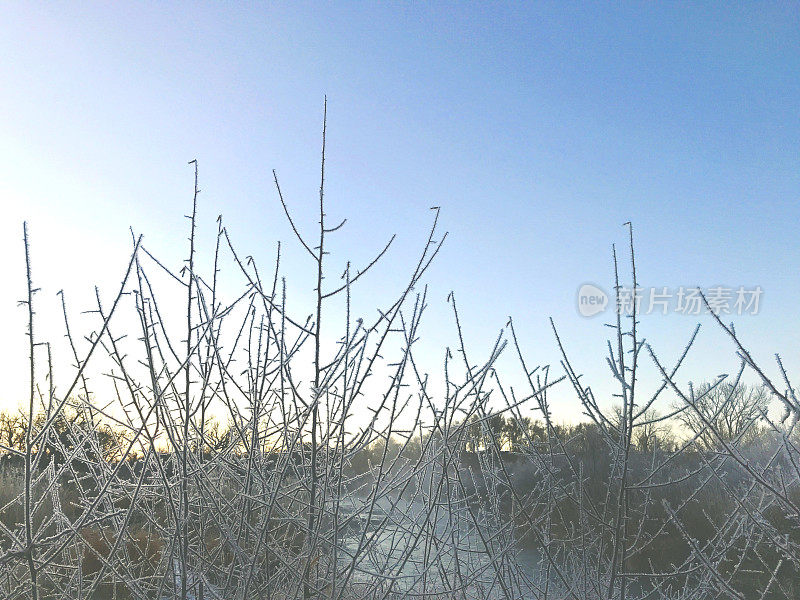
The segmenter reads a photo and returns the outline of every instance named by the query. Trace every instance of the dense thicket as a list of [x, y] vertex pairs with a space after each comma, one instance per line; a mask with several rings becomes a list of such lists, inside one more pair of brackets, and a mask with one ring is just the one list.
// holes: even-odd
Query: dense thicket
[[[277, 193], [302, 250], [310, 256], [316, 286], [313, 314], [301, 318], [290, 309], [278, 259], [268, 274], [240, 255], [220, 220], [208, 274], [196, 258], [197, 171], [187, 259], [179, 271], [155, 259], [137, 237], [118, 294], [109, 302], [96, 301], [94, 330], [74, 335], [63, 296], [64, 331], [38, 332], [26, 229], [30, 397], [22, 411], [0, 417], [0, 598], [276, 598], [527, 598], [618, 599], [797, 598], [800, 594], [800, 454], [796, 429], [800, 406], [779, 359], [779, 385], [754, 361], [733, 330], [712, 313], [709, 317], [727, 332], [743, 363], [739, 373], [696, 387], [682, 385], [677, 376], [694, 340], [675, 364], [665, 366], [640, 336], [637, 313], [616, 316], [607, 360], [619, 392], [615, 402], [600, 402], [579, 376], [553, 327], [561, 352], [559, 369], [527, 365], [511, 319], [487, 355], [478, 360], [464, 344], [454, 295], [448, 297], [459, 336], [445, 354], [442, 378], [431, 375], [416, 353], [428, 293], [421, 280], [445, 239], [437, 231], [438, 213], [402, 291], [371, 319], [351, 315], [351, 294], [358, 292], [358, 280], [382, 259], [391, 242], [365, 267], [346, 267], [340, 281], [328, 276], [327, 239], [341, 228], [324, 220], [324, 142], [318, 230], [309, 238], [295, 226], [278, 186]], [[586, 423], [565, 425], [553, 422], [550, 406], [554, 394], [578, 395]], [[223, 293], [218, 274], [224, 264], [236, 270], [243, 285], [238, 294]], [[656, 391], [645, 395], [640, 373], [644, 360], [655, 369]], [[66, 332], [71, 356], [53, 356], [47, 341]], [[516, 355], [520, 369], [503, 375], [497, 361], [503, 353]], [[52, 380], [55, 362], [75, 365], [65, 381]], [[758, 387], [743, 385], [745, 370], [755, 375]], [[631, 230], [631, 284], [637, 287]], [[779, 407], [781, 419], [771, 419], [770, 406]]]

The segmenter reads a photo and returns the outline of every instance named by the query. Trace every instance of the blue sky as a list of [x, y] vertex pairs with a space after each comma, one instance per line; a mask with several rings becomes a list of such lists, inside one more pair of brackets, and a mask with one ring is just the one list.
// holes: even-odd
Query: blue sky
[[[797, 3], [724, 7], [707, 4], [504, 4], [294, 3], [253, 6], [226, 4], [4, 4], [0, 9], [0, 197], [5, 215], [2, 224], [2, 320], [8, 387], [0, 403], [13, 404], [27, 383], [14, 376], [24, 365], [23, 311], [14, 306], [24, 292], [21, 238], [22, 219], [30, 221], [43, 320], [63, 287], [79, 309], [88, 308], [94, 283], [111, 294], [127, 258], [130, 226], [145, 234], [145, 244], [175, 265], [181, 261], [193, 181], [187, 161], [198, 158], [202, 190], [200, 211], [207, 245], [220, 212], [241, 246], [267, 263], [278, 239], [285, 241], [287, 277], [302, 314], [313, 287], [306, 258], [293, 245], [270, 179], [274, 168], [301, 228], [314, 227], [323, 97], [328, 95], [328, 211], [332, 219], [348, 217], [345, 233], [333, 242], [334, 261], [364, 262], [394, 231], [400, 235], [383, 268], [362, 283], [363, 307], [397, 290], [425, 236], [432, 205], [440, 206], [449, 241], [429, 277], [432, 293], [427, 331], [432, 346], [455, 341], [444, 297], [455, 289], [469, 342], [480, 356], [512, 314], [532, 363], [559, 363], [547, 317], [553, 316], [578, 366], [602, 393], [607, 389], [603, 318], [585, 319], [576, 312], [575, 293], [584, 281], [611, 287], [610, 244], [627, 245], [624, 221], [634, 222], [640, 283], [645, 286], [762, 286], [762, 313], [737, 319], [737, 328], [765, 364], [779, 351], [791, 369], [797, 361], [800, 246], [795, 239], [800, 213], [800, 7]], [[698, 381], [735, 368], [733, 349], [707, 317], [644, 316], [643, 332], [667, 358], [677, 354], [698, 321], [705, 329], [685, 377]], [[564, 419], [576, 407], [564, 399]]]

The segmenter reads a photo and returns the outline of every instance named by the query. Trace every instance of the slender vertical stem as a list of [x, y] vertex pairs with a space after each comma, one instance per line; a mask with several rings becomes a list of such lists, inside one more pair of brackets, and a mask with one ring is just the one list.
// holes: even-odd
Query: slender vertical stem
[[[621, 288], [618, 270], [618, 264], [615, 245], [612, 247], [615, 281], [616, 316], [617, 356], [617, 366], [619, 382], [621, 387], [621, 397], [623, 401], [622, 414], [619, 424], [619, 445], [615, 455], [619, 457], [622, 453], [622, 461], [617, 498], [616, 512], [613, 531], [613, 544], [611, 570], [607, 594], [609, 599], [612, 597], [617, 579], [619, 568], [618, 559], [622, 542], [622, 521], [624, 517], [623, 505], [625, 498], [625, 490], [628, 464], [626, 452], [628, 434], [628, 393], [625, 376], [624, 345], [621, 311]], [[634, 294], [633, 300], [634, 306], [636, 301]]]
[[33, 295], [35, 291], [32, 284], [31, 267], [27, 226], [26, 221], [23, 226], [26, 268], [28, 321], [30, 386], [28, 418], [25, 433], [25, 493], [24, 502], [26, 547], [25, 554], [29, 571], [32, 600], [38, 600], [37, 570], [34, 559], [32, 515], [32, 508], [31, 504], [32, 496], [32, 433], [34, 425], [35, 388], [34, 327]]
[[[317, 437], [319, 408], [321, 369], [320, 355], [323, 294], [322, 288], [324, 255], [324, 241], [325, 237], [324, 208], [325, 154], [327, 115], [327, 97], [324, 102], [321, 167], [321, 176], [319, 198], [319, 242], [317, 260], [317, 292], [315, 332], [314, 365], [314, 383], [312, 403], [311, 446], [311, 479], [308, 521], [308, 542], [309, 550], [313, 545], [313, 535], [316, 519], [316, 501], [318, 483], [317, 462], [318, 458]], [[304, 599], [309, 600], [311, 592], [309, 582], [310, 570], [312, 559], [310, 553], [306, 559], [304, 578]]]
[[187, 585], [189, 546], [189, 502], [188, 479], [188, 460], [191, 406], [190, 388], [191, 378], [190, 374], [192, 347], [192, 311], [194, 268], [195, 234], [197, 199], [199, 191], [198, 186], [198, 168], [196, 159], [188, 163], [194, 165], [194, 183], [193, 208], [191, 217], [190, 250], [188, 261], [187, 312], [186, 362], [185, 367], [184, 414], [181, 465], [181, 484], [182, 488], [181, 505], [181, 572], [181, 600], [186, 600], [188, 592]]

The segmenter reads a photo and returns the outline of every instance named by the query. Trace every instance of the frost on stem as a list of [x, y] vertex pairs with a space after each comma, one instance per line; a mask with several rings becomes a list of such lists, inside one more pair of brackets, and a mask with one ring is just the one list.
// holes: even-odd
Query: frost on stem
[[[447, 298], [453, 312], [454, 346], [444, 350], [440, 377], [418, 352], [429, 296], [423, 278], [447, 236], [438, 234], [439, 208], [401, 293], [378, 307], [376, 318], [353, 315], [351, 300], [361, 282], [389, 251], [391, 240], [361, 269], [347, 265], [340, 281], [328, 280], [330, 238], [348, 233], [344, 222], [329, 227], [325, 212], [324, 127], [318, 227], [313, 235], [298, 228], [273, 172], [278, 199], [302, 251], [312, 257], [309, 278], [315, 279], [313, 311], [295, 311], [281, 269], [281, 247], [267, 272], [239, 250], [219, 217], [210, 273], [205, 273], [196, 231], [201, 226], [197, 162], [187, 261], [173, 270], [133, 237], [131, 257], [113, 301], [103, 303], [99, 291], [91, 311], [94, 327], [78, 335], [62, 293], [63, 333], [35, 329], [34, 288], [25, 229], [30, 395], [25, 411], [0, 417], [0, 598], [239, 599], [262, 598], [597, 599], [797, 598], [800, 593], [800, 454], [795, 419], [772, 420], [762, 395], [751, 398], [739, 379], [750, 368], [790, 417], [800, 406], [780, 360], [781, 391], [744, 347], [736, 331], [719, 321], [742, 359], [742, 372], [693, 387], [678, 378], [699, 330], [669, 364], [643, 339], [636, 313], [612, 321], [607, 364], [618, 393], [612, 398], [598, 398], [569, 357], [567, 341], [551, 323], [560, 356], [558, 367], [529, 365], [512, 318], [483, 354], [467, 347], [455, 294]], [[567, 426], [554, 420], [553, 409], [568, 392], [580, 401], [585, 421]], [[44, 338], [67, 335], [69, 357], [53, 356]], [[231, 265], [241, 287], [234, 294], [219, 284], [223, 265]], [[627, 223], [631, 284], [637, 285], [632, 226]], [[623, 278], [615, 248], [612, 261], [617, 291]], [[61, 360], [74, 365], [66, 380], [53, 382], [54, 373], [68, 373]], [[183, 296], [183, 311], [175, 311], [174, 290]], [[500, 359], [511, 352], [512, 367]]]

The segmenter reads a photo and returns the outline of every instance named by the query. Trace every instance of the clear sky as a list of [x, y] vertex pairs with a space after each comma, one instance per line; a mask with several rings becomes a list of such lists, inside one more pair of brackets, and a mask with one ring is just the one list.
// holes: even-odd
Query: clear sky
[[[435, 3], [135, 4], [113, 3], [4, 3], [0, 8], [0, 201], [3, 207], [1, 282], [2, 404], [12, 405], [24, 397], [24, 312], [14, 305], [24, 294], [22, 220], [29, 220], [42, 319], [63, 287], [79, 310], [89, 308], [94, 283], [111, 295], [124, 268], [130, 244], [129, 226], [145, 235], [145, 245], [176, 266], [183, 256], [193, 180], [187, 160], [199, 160], [205, 250], [220, 212], [240, 246], [267, 264], [279, 239], [287, 245], [286, 272], [303, 315], [314, 283], [283, 219], [270, 176], [275, 168], [301, 229], [314, 226], [323, 97], [328, 95], [328, 212], [332, 220], [349, 217], [344, 233], [332, 243], [336, 260], [365, 261], [394, 231], [400, 235], [383, 268], [362, 283], [363, 305], [397, 290], [426, 234], [431, 206], [440, 206], [449, 241], [431, 274], [431, 311], [426, 326], [432, 345], [455, 342], [444, 297], [455, 289], [468, 339], [477, 357], [484, 353], [512, 314], [532, 364], [559, 364], [547, 318], [553, 316], [580, 369], [598, 391], [610, 390], [604, 361], [605, 317], [583, 318], [576, 309], [576, 291], [585, 281], [611, 288], [611, 243], [626, 247], [625, 221], [634, 222], [640, 283], [644, 286], [762, 286], [761, 313], [737, 318], [737, 329], [766, 365], [780, 351], [790, 369], [798, 366], [800, 174], [800, 5], [793, 2], [716, 7], [709, 4]], [[736, 368], [733, 349], [707, 318], [672, 314], [643, 317], [643, 332], [667, 359], [676, 356], [698, 321], [705, 325], [685, 378], [699, 381]], [[52, 324], [41, 333], [56, 339], [62, 332]], [[565, 419], [574, 408], [565, 397], [560, 410]]]

